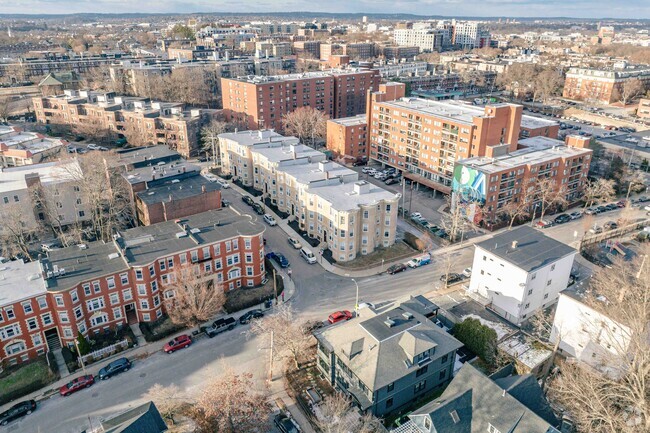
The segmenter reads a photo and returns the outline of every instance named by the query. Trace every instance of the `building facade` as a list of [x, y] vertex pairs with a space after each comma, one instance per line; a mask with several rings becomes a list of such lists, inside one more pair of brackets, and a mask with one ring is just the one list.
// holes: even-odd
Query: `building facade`
[[573, 99], [598, 102], [605, 104], [609, 104], [619, 102], [626, 91], [626, 86], [631, 86], [636, 84], [628, 84], [637, 81], [642, 89], [634, 93], [641, 94], [645, 93], [644, 90], [650, 88], [650, 68], [644, 67], [638, 67], [636, 68], [602, 69], [576, 68], [570, 68], [566, 74], [563, 92], [563, 97]]
[[331, 118], [347, 117], [364, 113], [366, 108], [366, 95], [369, 90], [377, 90], [380, 77], [376, 71], [360, 70], [333, 70], [329, 71], [262, 77], [243, 77], [236, 79], [222, 79], [222, 86], [224, 114], [227, 120], [243, 122], [251, 129], [266, 129], [271, 128], [283, 131], [282, 117], [298, 108], [308, 106], [319, 110]]
[[518, 325], [530, 318], [535, 312], [557, 302], [560, 292], [566, 289], [576, 253], [575, 249], [544, 235], [540, 231], [525, 225], [495, 236], [491, 239], [476, 244], [469, 290], [470, 294], [478, 295], [479, 299], [497, 313], [507, 320]]
[[637, 116], [641, 118], [648, 119], [650, 119], [650, 99], [646, 99], [642, 98], [639, 102], [637, 110]]
[[14, 126], [4, 126], [0, 125], [0, 168], [15, 167], [40, 163], [60, 153], [67, 144], [66, 140], [47, 137], [39, 133], [29, 132], [25, 132]]
[[164, 144], [186, 157], [196, 155], [199, 150], [200, 129], [218, 115], [217, 110], [193, 109], [189, 111], [184, 110], [182, 104], [159, 102], [153, 102], [146, 98], [118, 96], [111, 92], [101, 93], [90, 91], [66, 91], [65, 94], [46, 98], [33, 98], [34, 108], [38, 122], [48, 125], [63, 125], [71, 127], [78, 125], [90, 125], [118, 136], [130, 134], [134, 145]]
[[425, 52], [441, 51], [443, 44], [443, 32], [438, 29], [396, 29], [393, 36], [395, 41], [395, 44], [402, 47], [417, 47], [420, 51]]
[[264, 226], [251, 222], [228, 209], [194, 215], [177, 222], [169, 221], [147, 227], [140, 227], [117, 233], [112, 243], [94, 242], [51, 251], [46, 258], [31, 263], [10, 262], [2, 265], [11, 277], [0, 281], [0, 289], [3, 295], [0, 307], [0, 359], [10, 364], [24, 361], [59, 345], [72, 347], [79, 332], [88, 337], [125, 324], [129, 321], [144, 322], [154, 321], [164, 314], [164, 301], [175, 295], [165, 287], [174, 280], [176, 270], [188, 266], [194, 266], [213, 280], [215, 290], [229, 291], [261, 284], [265, 275], [263, 241]]
[[365, 113], [357, 116], [337, 119], [329, 119], [327, 122], [327, 128], [326, 145], [328, 150], [332, 151], [335, 155], [357, 161], [368, 160], [367, 133], [367, 119]]
[[452, 43], [464, 49], [471, 49], [489, 47], [490, 45], [491, 36], [485, 24], [480, 22], [468, 21], [463, 22], [454, 20], [452, 23], [453, 28], [452, 32]]

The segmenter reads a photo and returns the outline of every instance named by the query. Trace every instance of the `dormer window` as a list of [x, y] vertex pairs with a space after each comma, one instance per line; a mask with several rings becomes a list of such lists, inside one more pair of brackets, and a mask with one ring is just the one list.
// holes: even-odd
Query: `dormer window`
[[429, 360], [430, 360], [430, 356], [429, 351], [426, 351], [416, 356], [415, 361], [416, 363], [421, 364]]

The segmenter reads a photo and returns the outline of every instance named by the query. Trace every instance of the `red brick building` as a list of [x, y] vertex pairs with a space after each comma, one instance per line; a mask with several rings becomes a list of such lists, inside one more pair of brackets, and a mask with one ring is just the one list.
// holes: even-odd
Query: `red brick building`
[[90, 336], [126, 323], [155, 321], [164, 314], [164, 298], [174, 296], [165, 288], [175, 276], [174, 271], [183, 266], [196, 266], [214, 278], [215, 287], [227, 291], [260, 285], [265, 275], [263, 241], [264, 226], [251, 222], [228, 209], [194, 215], [176, 222], [170, 221], [150, 226], [130, 229], [116, 235], [114, 241], [109, 243], [97, 242], [52, 251], [47, 258], [31, 263], [10, 262], [2, 264], [4, 278], [0, 283], [0, 292], [3, 303], [0, 307], [0, 361], [14, 364], [54, 349], [59, 345], [72, 346], [78, 332]]
[[365, 114], [361, 114], [356, 116], [337, 119], [329, 119], [327, 122], [327, 134], [326, 141], [327, 149], [332, 151], [336, 155], [340, 157], [344, 157], [354, 161], [361, 160], [367, 160], [368, 156], [367, 139], [367, 123]]
[[227, 121], [245, 122], [249, 129], [268, 129], [283, 130], [282, 117], [300, 107], [308, 106], [320, 110], [331, 118], [347, 117], [365, 113], [366, 105], [366, 95], [369, 90], [377, 91], [380, 79], [379, 72], [372, 70], [356, 70], [350, 69], [264, 77], [258, 76], [233, 79], [221, 78], [224, 114]]

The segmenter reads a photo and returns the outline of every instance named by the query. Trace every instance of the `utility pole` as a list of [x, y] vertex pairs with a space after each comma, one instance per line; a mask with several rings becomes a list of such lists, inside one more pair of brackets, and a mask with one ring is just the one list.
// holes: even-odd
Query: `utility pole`
[[278, 303], [277, 289], [276, 272], [275, 267], [273, 270], [273, 281], [274, 293], [275, 305], [279, 304]]
[[82, 370], [85, 376], [87, 374], [86, 372], [85, 365], [79, 350], [78, 339], [75, 338], [74, 341], [78, 356], [79, 356], [79, 360], [81, 364]]
[[405, 209], [405, 192], [406, 180], [403, 176], [402, 178], [402, 189], [403, 187], [402, 196], [402, 217], [404, 217]]
[[272, 329], [270, 333], [271, 341], [270, 348], [269, 369], [269, 381], [273, 381], [273, 356], [274, 336], [274, 332]]
[[359, 304], [359, 287], [355, 279], [354, 278], [350, 279], [355, 283], [356, 289], [355, 308], [355, 316], [359, 315], [358, 314]]

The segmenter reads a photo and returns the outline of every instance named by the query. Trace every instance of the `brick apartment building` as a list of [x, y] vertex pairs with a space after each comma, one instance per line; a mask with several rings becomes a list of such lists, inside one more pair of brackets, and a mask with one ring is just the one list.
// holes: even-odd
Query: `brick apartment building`
[[142, 136], [136, 141], [148, 144], [164, 144], [186, 157], [196, 155], [199, 149], [200, 129], [218, 115], [218, 110], [193, 109], [189, 111], [184, 110], [180, 103], [153, 102], [146, 98], [119, 96], [112, 92], [102, 93], [84, 90], [85, 91], [67, 91], [63, 94], [52, 97], [37, 97], [32, 99], [38, 122], [49, 125], [63, 125], [71, 127], [80, 124], [89, 124], [118, 136], [123, 136], [126, 131], [139, 132]]
[[588, 149], [589, 137], [566, 136], [565, 142], [541, 136], [533, 137], [520, 140], [518, 150], [489, 157], [473, 157], [457, 161], [454, 169], [453, 190], [464, 202], [472, 203], [468, 217], [478, 224], [493, 224], [499, 222], [501, 208], [509, 203], [529, 202], [531, 213], [539, 203], [539, 199], [534, 192], [537, 180], [543, 178], [553, 178], [558, 190], [563, 189], [568, 203], [574, 203], [580, 200], [586, 182], [593, 151]]
[[650, 99], [645, 99], [643, 98], [639, 100], [638, 108], [637, 109], [637, 113], [636, 113], [638, 117], [646, 119], [650, 119]]
[[[609, 104], [621, 101], [621, 92], [626, 82], [633, 80], [639, 80], [646, 89], [650, 89], [650, 67], [629, 67], [613, 69], [570, 68], [566, 74], [563, 92], [563, 97], [573, 99], [600, 102], [598, 103]], [[646, 92], [639, 92], [642, 94]]]
[[316, 59], [319, 59], [321, 56], [320, 49], [321, 43], [318, 41], [294, 41], [293, 44], [293, 53], [298, 56]]
[[12, 167], [28, 165], [39, 163], [58, 154], [68, 143], [62, 139], [47, 137], [39, 133], [30, 132], [26, 132], [15, 126], [4, 126], [0, 125], [0, 168]]
[[320, 110], [330, 118], [348, 117], [364, 113], [366, 108], [366, 95], [368, 90], [377, 90], [380, 78], [377, 71], [348, 69], [264, 77], [243, 77], [236, 79], [222, 79], [222, 86], [224, 114], [227, 120], [245, 122], [249, 129], [265, 129], [272, 128], [282, 132], [282, 117], [300, 107], [307, 106]]
[[416, 46], [386, 46], [382, 48], [382, 52], [383, 56], [387, 59], [407, 59], [411, 60], [415, 58], [420, 52], [420, 47]]
[[365, 114], [361, 114], [356, 116], [337, 119], [328, 119], [327, 124], [327, 130], [326, 143], [327, 149], [333, 152], [336, 156], [341, 157], [355, 161], [367, 160], [368, 156], [367, 139], [367, 119]]
[[22, 362], [60, 346], [73, 346], [78, 332], [90, 336], [127, 323], [154, 321], [164, 314], [164, 299], [174, 296], [165, 287], [174, 277], [174, 272], [183, 266], [197, 266], [214, 279], [216, 290], [230, 291], [241, 287], [259, 285], [264, 277], [263, 225], [251, 222], [228, 209], [194, 215], [178, 222], [169, 221], [147, 227], [139, 227], [116, 234], [113, 243], [94, 242], [53, 251], [47, 258], [27, 263], [15, 261], [3, 263], [3, 278], [0, 282], [0, 360], [10, 365]]
[[335, 261], [349, 261], [361, 255], [369, 254], [379, 247], [389, 247], [395, 243], [398, 201], [400, 196], [369, 183], [359, 180], [358, 173], [338, 164], [327, 161], [325, 154], [299, 143], [295, 137], [284, 137], [270, 130], [261, 130], [221, 134], [219, 138], [223, 170], [240, 178], [244, 184], [263, 192], [263, 198], [270, 200], [281, 211], [289, 214], [289, 220], [296, 220], [302, 230], [326, 243]]

